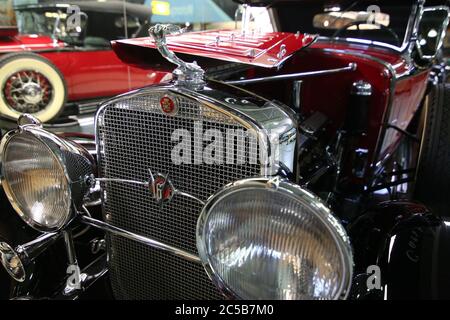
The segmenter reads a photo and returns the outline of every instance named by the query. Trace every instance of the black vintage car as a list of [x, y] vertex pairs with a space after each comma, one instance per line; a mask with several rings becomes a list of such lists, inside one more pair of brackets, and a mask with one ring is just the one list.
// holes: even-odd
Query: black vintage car
[[[37, 119], [25, 113], [18, 121], [18, 128], [5, 134], [1, 142], [2, 186], [8, 201], [1, 202], [0, 251], [4, 269], [1, 289], [5, 298], [28, 299], [66, 299], [99, 297], [121, 299], [363, 299], [450, 298], [450, 230], [448, 194], [450, 190], [449, 150], [450, 98], [441, 51], [449, 20], [449, 7], [446, 1], [349, 1], [270, 1], [244, 1], [242, 29], [184, 33], [178, 26], [157, 24], [149, 29], [150, 37], [112, 42], [114, 50], [123, 61], [134, 66], [173, 70], [173, 80], [124, 94], [102, 104], [97, 112], [95, 137], [58, 135], [46, 131]], [[262, 31], [256, 22], [261, 16], [273, 25], [274, 32]]]

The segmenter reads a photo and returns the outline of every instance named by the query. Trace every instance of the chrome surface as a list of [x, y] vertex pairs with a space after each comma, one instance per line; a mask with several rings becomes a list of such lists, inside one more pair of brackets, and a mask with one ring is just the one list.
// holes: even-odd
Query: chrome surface
[[93, 178], [93, 181], [104, 182], [112, 182], [127, 183], [140, 185], [144, 186], [149, 187], [149, 182], [142, 181], [138, 181], [126, 179], [107, 178]]
[[299, 128], [300, 134], [298, 143], [299, 149], [299, 153], [302, 153], [304, 148], [307, 146], [308, 141], [312, 140], [316, 140], [318, 135], [324, 128], [326, 124], [329, 120], [325, 115], [319, 112], [315, 112], [310, 116], [299, 124]]
[[42, 127], [42, 123], [35, 117], [30, 114], [25, 113], [25, 114], [20, 115], [17, 121], [18, 126], [21, 127], [28, 125], [35, 125], [41, 127]]
[[447, 13], [447, 17], [443, 23], [443, 27], [439, 36], [438, 34], [439, 40], [437, 44], [436, 50], [434, 55], [424, 55], [422, 49], [421, 50], [420, 40], [417, 38], [415, 42], [418, 53], [421, 58], [427, 60], [434, 60], [442, 47], [444, 43], [445, 37], [447, 32], [447, 28], [449, 24], [450, 18], [450, 12], [449, 7], [445, 6], [436, 6], [432, 7], [426, 7], [422, 8], [421, 13], [420, 11], [419, 21], [421, 21], [425, 12], [444, 11], [448, 12]]
[[292, 91], [293, 99], [293, 105], [297, 112], [300, 112], [301, 108], [301, 93], [303, 81], [301, 80], [297, 80], [293, 82], [293, 93]]
[[71, 232], [67, 230], [62, 231], [62, 232], [65, 245], [68, 259], [69, 264], [77, 264], [77, 260], [74, 243], [73, 241], [73, 237]]
[[26, 272], [22, 262], [15, 251], [11, 247], [8, 243], [4, 242], [0, 242], [0, 261], [5, 269], [5, 270], [15, 281], [20, 282], [24, 282], [26, 278]]
[[165, 251], [185, 259], [192, 262], [199, 263], [201, 262], [198, 256], [177, 248], [152, 239], [123, 229], [96, 219], [89, 217], [85, 215], [80, 216], [80, 221], [88, 225], [99, 229], [113, 234], [122, 237], [141, 243], [147, 246]]
[[352, 95], [363, 96], [371, 96], [372, 94], [372, 85], [369, 83], [361, 80], [352, 84], [351, 93]]
[[[164, 184], [160, 184], [156, 183], [153, 173], [149, 169], [149, 181], [145, 182], [146, 181], [139, 181], [124, 179], [97, 178], [92, 178], [92, 181], [97, 182], [114, 182], [130, 184], [134, 184], [147, 187], [152, 197], [156, 200], [158, 204], [164, 203], [161, 193], [164, 190], [160, 190], [160, 188], [164, 189], [167, 186]], [[197, 201], [203, 206], [204, 202], [193, 195], [186, 192], [181, 191], [177, 189], [172, 185], [169, 180], [171, 190], [172, 190], [170, 199], [165, 199], [169, 201], [175, 196], [178, 195], [186, 197], [193, 199]], [[157, 176], [161, 176], [167, 179], [167, 174], [166, 176], [159, 174]]]
[[178, 66], [173, 72], [174, 78], [180, 84], [201, 88], [204, 84], [204, 71], [196, 62], [188, 63], [177, 57], [175, 53], [168, 48], [166, 38], [167, 35], [178, 35], [185, 31], [178, 26], [169, 24], [157, 24], [149, 28], [149, 35], [154, 39], [157, 50], [161, 53], [162, 56], [172, 63]]
[[[62, 233], [64, 241], [67, 257], [69, 268], [68, 266], [67, 273], [72, 277], [67, 278], [65, 288], [64, 286], [63, 293], [65, 295], [70, 295], [74, 292], [81, 289], [83, 283], [87, 276], [81, 273], [80, 270], [77, 259], [74, 242], [74, 238], [70, 230], [63, 230]], [[72, 273], [76, 272], [77, 274]]]
[[56, 232], [49, 233], [45, 233], [35, 239], [23, 244], [16, 246], [15, 250], [22, 259], [25, 266], [31, 261], [35, 259], [39, 254], [43, 252], [60, 237], [60, 234]]
[[323, 203], [323, 201], [307, 190], [299, 186], [279, 177], [273, 177], [271, 178], [254, 178], [244, 179], [227, 185], [209, 198], [199, 217], [196, 231], [198, 252], [205, 269], [209, 276], [214, 282], [227, 296], [236, 297], [236, 294], [223, 281], [215, 272], [209, 264], [209, 258], [206, 253], [205, 249], [204, 240], [202, 237], [204, 224], [211, 209], [214, 205], [229, 193], [237, 192], [241, 189], [246, 188], [264, 188], [275, 189], [280, 192], [304, 199], [305, 201], [313, 203], [315, 207], [319, 208], [320, 216], [317, 217], [327, 226], [338, 246], [342, 260], [347, 268], [344, 273], [345, 278], [341, 286], [339, 295], [334, 299], [345, 299], [348, 295], [351, 284], [353, 271], [353, 261], [352, 248], [350, 244], [350, 240], [344, 228], [338, 220]]
[[357, 63], [350, 63], [347, 67], [331, 69], [313, 71], [307, 72], [287, 74], [257, 78], [241, 80], [226, 81], [227, 84], [237, 85], [241, 85], [259, 83], [274, 81], [293, 79], [311, 77], [317, 76], [321, 76], [338, 73], [355, 71], [357, 68]]
[[[94, 170], [95, 162], [91, 155], [84, 149], [67, 140], [63, 139], [52, 133], [47, 131], [41, 127], [40, 123], [35, 123], [31, 116], [19, 117], [19, 128], [5, 134], [2, 139], [0, 145], [0, 159], [4, 156], [8, 146], [8, 142], [16, 135], [29, 134], [36, 138], [46, 146], [57, 160], [70, 187], [69, 197], [76, 206], [80, 205], [84, 197], [88, 192], [88, 187], [85, 183], [85, 177], [90, 175]], [[67, 217], [61, 224], [53, 228], [48, 228], [44, 226], [36, 224], [33, 220], [26, 215], [22, 208], [20, 203], [17, 203], [4, 174], [5, 166], [1, 165], [1, 179], [3, 188], [11, 204], [15, 210], [24, 221], [36, 230], [50, 232], [61, 228], [72, 218], [71, 208], [68, 208]]]
[[[269, 135], [274, 134], [286, 139], [280, 147], [280, 152], [292, 169], [295, 143], [295, 123], [277, 104], [255, 96], [247, 91], [213, 82], [201, 90], [191, 90], [184, 86], [162, 85], [135, 91], [112, 100], [101, 106], [96, 118], [96, 133], [101, 184], [105, 222], [116, 227], [188, 253], [192, 256], [196, 256], [195, 232], [198, 216], [205, 200], [224, 185], [239, 179], [256, 176], [267, 175], [269, 171], [266, 166], [259, 164], [249, 164], [245, 161], [249, 150], [260, 147], [270, 152]], [[113, 290], [116, 297], [124, 299], [206, 299], [223, 297], [208, 278], [202, 266], [184, 258], [110, 233], [106, 239], [107, 243]], [[251, 139], [245, 139], [245, 146], [239, 146], [235, 151], [235, 160], [244, 159], [243, 164], [173, 164], [171, 158], [171, 150], [175, 144], [170, 137], [175, 129], [185, 129], [194, 134], [194, 121], [201, 121], [204, 129], [216, 129], [224, 132], [228, 129], [241, 129], [261, 138], [260, 146], [252, 145]], [[149, 189], [149, 171], [167, 173], [174, 187], [185, 197], [176, 197], [162, 206], [155, 201]], [[176, 115], [163, 114], [159, 106], [160, 99], [169, 94], [180, 108]], [[142, 183], [127, 183], [131, 180]], [[203, 142], [202, 148], [207, 144]]]
[[81, 288], [67, 292], [66, 289], [66, 285], [69, 274], [66, 278], [64, 284], [49, 298], [56, 300], [76, 300], [83, 297], [82, 293], [87, 291], [94, 284], [104, 276], [108, 273], [106, 252], [98, 257], [87, 266], [79, 271], [82, 276]]
[[[23, 282], [26, 278], [26, 269], [28, 265], [58, 239], [61, 233], [46, 233], [33, 240], [23, 244], [15, 246], [14, 248], [6, 242], [0, 242], [0, 247], [1, 261], [4, 266], [6, 270], [15, 280], [19, 282]], [[11, 260], [13, 257], [16, 268], [21, 268], [20, 276], [11, 271], [5, 263], [7, 260]], [[6, 259], [8, 255], [10, 258]]]
[[100, 252], [101, 251], [106, 251], [106, 243], [105, 239], [96, 239], [98, 238], [94, 239], [89, 242], [92, 254], [96, 254]]
[[248, 4], [244, 3], [242, 6], [242, 10], [241, 27], [241, 34], [244, 35], [249, 32], [248, 31], [251, 15], [250, 10]]

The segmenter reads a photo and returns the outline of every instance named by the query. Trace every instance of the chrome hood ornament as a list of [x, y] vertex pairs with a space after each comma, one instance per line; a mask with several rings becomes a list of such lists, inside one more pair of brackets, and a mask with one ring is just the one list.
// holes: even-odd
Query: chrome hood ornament
[[181, 34], [185, 31], [176, 25], [166, 24], [157, 24], [154, 26], [150, 27], [149, 32], [150, 36], [154, 39], [156, 47], [160, 54], [170, 62], [178, 66], [173, 72], [174, 78], [178, 84], [190, 86], [197, 88], [202, 88], [205, 83], [204, 80], [204, 71], [195, 61], [191, 63], [186, 62], [181, 59], [172, 51], [168, 47], [166, 39], [166, 35], [177, 35]]

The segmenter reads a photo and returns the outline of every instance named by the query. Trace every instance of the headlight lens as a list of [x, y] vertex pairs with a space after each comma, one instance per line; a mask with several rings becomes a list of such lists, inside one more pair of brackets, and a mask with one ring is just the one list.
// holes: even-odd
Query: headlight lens
[[71, 196], [69, 182], [65, 174], [63, 166], [51, 149], [36, 136], [27, 132], [11, 136], [3, 151], [2, 162], [5, 186], [5, 190], [9, 199], [22, 218], [30, 225], [38, 229], [50, 230], [57, 229], [63, 226], [70, 214]]
[[267, 179], [251, 179], [238, 182], [226, 188], [208, 200], [200, 217], [197, 228], [197, 244], [200, 255], [206, 269], [217, 285], [242, 299], [334, 299], [345, 298], [351, 282], [352, 266], [352, 253], [344, 228], [318, 199], [308, 192], [288, 182], [280, 182], [275, 189]]
[[6, 271], [10, 274], [12, 278], [19, 282], [23, 282], [26, 276], [25, 269], [22, 262], [19, 257], [13, 249], [5, 242], [0, 242], [0, 261], [5, 268]]

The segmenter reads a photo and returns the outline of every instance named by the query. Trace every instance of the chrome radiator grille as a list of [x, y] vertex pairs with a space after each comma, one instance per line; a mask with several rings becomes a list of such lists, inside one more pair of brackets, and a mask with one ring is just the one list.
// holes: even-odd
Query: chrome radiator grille
[[[168, 92], [162, 91], [151, 91], [118, 101], [107, 106], [100, 111], [97, 118], [97, 127], [100, 175], [106, 178], [117, 178], [141, 181], [149, 181], [149, 169], [154, 173], [169, 174], [169, 178], [176, 189], [187, 192], [204, 201], [211, 195], [226, 184], [242, 178], [260, 175], [260, 166], [256, 164], [228, 164], [224, 165], [188, 164], [175, 165], [171, 159], [171, 151], [176, 142], [171, 141], [172, 132], [177, 129], [186, 129], [190, 132], [194, 132], [194, 121], [202, 121], [203, 130], [211, 128], [218, 129], [224, 132], [228, 129], [244, 129], [243, 125], [232, 118], [192, 99], [179, 95], [172, 95], [179, 108], [177, 116], [169, 116], [160, 112], [159, 101]], [[212, 299], [221, 297], [207, 276], [202, 266], [128, 240], [110, 235], [108, 239], [110, 273], [114, 294], [121, 299]], [[125, 229], [151, 238], [197, 255], [195, 232], [197, 219], [202, 207], [197, 201], [178, 195], [162, 207], [153, 199], [147, 187], [128, 183], [107, 182], [102, 184], [104, 212], [105, 218], [108, 222]], [[248, 157], [249, 143], [255, 143], [250, 139], [246, 139], [245, 150], [239, 150], [240, 146], [235, 147], [235, 155]]]

